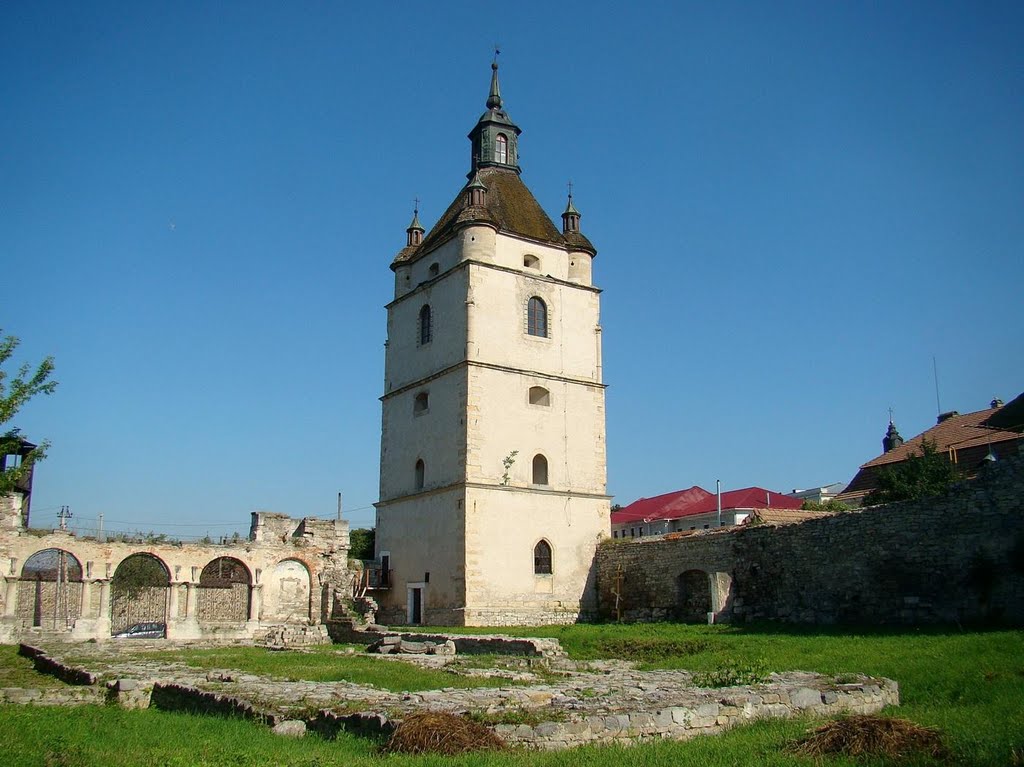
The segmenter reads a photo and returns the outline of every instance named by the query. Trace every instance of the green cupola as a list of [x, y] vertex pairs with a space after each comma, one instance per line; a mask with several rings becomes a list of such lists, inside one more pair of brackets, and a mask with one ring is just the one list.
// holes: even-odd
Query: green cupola
[[472, 162], [471, 169], [467, 176], [471, 178], [479, 168], [495, 167], [509, 169], [519, 174], [518, 155], [518, 137], [521, 133], [520, 128], [513, 123], [507, 113], [503, 110], [498, 75], [498, 65], [496, 60], [491, 64], [492, 72], [490, 90], [486, 103], [487, 109], [468, 136], [472, 144]]

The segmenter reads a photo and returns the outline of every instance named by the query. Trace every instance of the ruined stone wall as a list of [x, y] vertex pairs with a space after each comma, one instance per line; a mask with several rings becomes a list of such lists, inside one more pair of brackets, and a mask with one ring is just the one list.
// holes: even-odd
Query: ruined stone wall
[[942, 497], [852, 511], [788, 526], [760, 526], [708, 533], [676, 540], [640, 539], [606, 544], [599, 549], [597, 560], [600, 613], [603, 618], [616, 619], [616, 591], [620, 616], [625, 620], [677, 619], [693, 593], [686, 593], [684, 573], [695, 570], [706, 572], [709, 592], [720, 586], [720, 602], [711, 610], [717, 618], [737, 621], [766, 619], [802, 623], [843, 623], [882, 624], [1001, 620], [1024, 625], [1024, 457], [1015, 457], [987, 466], [978, 478], [955, 488]]

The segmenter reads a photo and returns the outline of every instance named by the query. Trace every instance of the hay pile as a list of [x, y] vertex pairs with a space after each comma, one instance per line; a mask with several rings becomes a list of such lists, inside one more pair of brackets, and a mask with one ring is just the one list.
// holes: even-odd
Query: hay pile
[[505, 750], [505, 742], [483, 725], [466, 717], [440, 712], [423, 712], [408, 716], [396, 729], [389, 740], [382, 749], [383, 753], [402, 753], [411, 754], [430, 753], [453, 755], [482, 750]]
[[828, 755], [871, 756], [881, 756], [896, 760], [913, 754], [924, 754], [936, 759], [942, 759], [947, 753], [936, 730], [920, 726], [908, 720], [871, 715], [855, 715], [827, 723], [810, 732], [807, 736], [794, 744], [789, 750], [796, 754], [817, 758]]

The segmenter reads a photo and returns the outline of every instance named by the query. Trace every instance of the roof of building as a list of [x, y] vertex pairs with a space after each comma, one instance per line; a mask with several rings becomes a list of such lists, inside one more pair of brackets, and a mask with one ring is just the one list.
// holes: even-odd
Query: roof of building
[[392, 263], [397, 264], [413, 260], [417, 251], [425, 253], [448, 238], [463, 223], [470, 221], [482, 221], [493, 224], [501, 231], [561, 247], [567, 247], [567, 240], [560, 232], [515, 171], [503, 168], [488, 167], [480, 168], [476, 175], [487, 189], [484, 199], [484, 206], [476, 208], [467, 207], [466, 190], [468, 184], [461, 189], [445, 212], [416, 249], [404, 248]]
[[876, 457], [862, 465], [854, 478], [837, 498], [842, 500], [859, 498], [875, 488], [877, 472], [884, 467], [905, 461], [912, 456], [922, 454], [924, 442], [933, 444], [937, 452], [945, 454], [969, 473], [976, 470], [978, 463], [993, 449], [1008, 445], [1015, 446], [1021, 439], [1021, 433], [993, 424], [1012, 423], [1019, 417], [1018, 408], [1024, 409], [1024, 404], [1019, 397], [1009, 404], [1015, 406], [1009, 416], [1003, 417], [1002, 412], [1007, 406], [992, 407], [971, 413], [961, 414], [955, 413], [944, 417], [940, 422], [897, 447]]
[[613, 511], [611, 516], [613, 524], [656, 519], [668, 519], [682, 516], [686, 508], [712, 494], [696, 485], [686, 490], [675, 491], [650, 498], [642, 498], [617, 511]]
[[793, 509], [764, 508], [766, 509], [756, 509], [741, 523], [748, 525], [760, 524], [781, 525], [798, 523], [813, 519], [829, 516], [837, 512], [819, 511], [813, 511]]
[[[617, 511], [612, 512], [611, 518], [612, 524], [624, 524], [632, 522], [647, 522], [657, 520], [674, 519], [717, 511], [717, 496], [695, 485], [688, 489], [665, 494], [651, 498], [642, 498]], [[803, 501], [778, 493], [772, 492], [760, 487], [749, 487], [741, 489], [723, 492], [721, 498], [722, 510], [771, 508], [785, 510], [799, 509]]]

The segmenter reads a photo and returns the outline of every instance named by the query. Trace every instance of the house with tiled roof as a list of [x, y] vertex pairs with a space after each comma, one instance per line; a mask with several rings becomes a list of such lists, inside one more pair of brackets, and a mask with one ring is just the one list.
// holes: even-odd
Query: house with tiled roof
[[891, 420], [883, 441], [883, 453], [862, 465], [853, 479], [835, 499], [851, 506], [860, 506], [867, 495], [878, 486], [878, 478], [881, 471], [922, 453], [924, 442], [931, 444], [968, 478], [974, 477], [984, 463], [1016, 454], [1024, 441], [1021, 436], [1024, 429], [1024, 393], [1006, 405], [996, 398], [991, 402], [989, 408], [964, 414], [953, 411], [939, 415], [937, 424], [909, 440], [904, 441]]
[[676, 491], [651, 498], [642, 498], [620, 509], [613, 511], [611, 515], [612, 538], [633, 538], [717, 528], [741, 524], [753, 514], [766, 510], [799, 511], [802, 500], [757, 487], [750, 487], [721, 493], [721, 510], [718, 496], [695, 485], [687, 490]]

